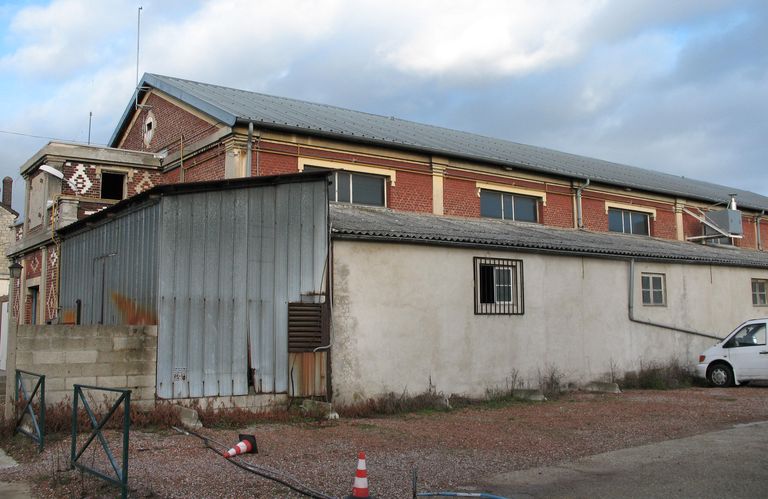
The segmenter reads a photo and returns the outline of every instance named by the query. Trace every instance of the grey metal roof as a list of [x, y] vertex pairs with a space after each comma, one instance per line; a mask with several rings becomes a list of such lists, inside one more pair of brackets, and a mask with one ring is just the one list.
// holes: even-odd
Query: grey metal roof
[[[253, 121], [257, 126], [372, 143], [484, 162], [570, 178], [585, 179], [606, 184], [701, 200], [714, 203], [729, 201], [729, 193], [736, 193], [739, 206], [755, 210], [768, 209], [768, 197], [747, 191], [640, 168], [430, 125], [319, 104], [153, 74], [145, 74], [138, 89], [157, 88], [231, 126], [238, 122]], [[128, 123], [132, 107], [132, 99], [110, 141], [113, 145]]]
[[616, 258], [634, 258], [652, 260], [764, 268], [768, 268], [768, 253], [735, 248], [706, 246], [694, 243], [659, 239], [641, 236], [558, 228], [536, 224], [480, 218], [465, 218], [438, 216], [429, 214], [395, 211], [383, 208], [356, 206], [347, 204], [331, 203], [330, 213], [332, 237], [338, 239], [351, 239], [428, 244], [450, 246], [500, 248], [523, 251]]

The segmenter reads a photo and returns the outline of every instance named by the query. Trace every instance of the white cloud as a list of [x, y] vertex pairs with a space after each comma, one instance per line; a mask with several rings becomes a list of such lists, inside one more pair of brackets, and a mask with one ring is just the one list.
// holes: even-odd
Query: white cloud
[[453, 2], [430, 1], [415, 3], [403, 2], [398, 10], [409, 13], [399, 20], [399, 38], [387, 40], [379, 45], [377, 52], [390, 64], [402, 71], [430, 76], [437, 75], [457, 75], [463, 78], [485, 78], [489, 76], [520, 75], [547, 68], [572, 58], [583, 50], [583, 32], [603, 1], [549, 1], [535, 2], [500, 0], [479, 1], [463, 0]]
[[97, 0], [57, 0], [46, 6], [33, 6], [21, 9], [11, 21], [9, 35], [15, 39], [19, 49], [0, 58], [0, 69], [19, 72], [28, 76], [55, 78], [68, 77], [85, 67], [108, 62], [113, 55], [113, 36], [127, 24], [125, 15], [133, 6], [126, 0], [118, 0], [106, 2]]

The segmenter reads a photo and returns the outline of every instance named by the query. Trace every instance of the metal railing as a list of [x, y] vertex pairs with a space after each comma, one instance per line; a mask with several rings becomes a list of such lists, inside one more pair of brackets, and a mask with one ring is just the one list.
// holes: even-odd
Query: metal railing
[[[44, 446], [45, 434], [45, 375], [42, 375], [22, 370], [15, 369], [15, 395], [14, 399], [16, 410], [23, 405], [20, 415], [17, 411], [17, 415], [14, 432], [24, 434], [33, 440], [38, 443], [38, 451], [42, 452]], [[31, 391], [26, 390], [24, 375], [38, 379]], [[26, 416], [30, 424], [30, 429], [25, 428], [23, 424]], [[37, 395], [39, 399], [36, 415], [34, 402]]]
[[[75, 384], [74, 389], [72, 416], [72, 434], [70, 466], [84, 471], [102, 479], [121, 486], [121, 495], [122, 499], [127, 499], [128, 459], [130, 420], [130, 406], [131, 390], [107, 388]], [[122, 457], [120, 467], [116, 462], [106, 438], [101, 431], [122, 403], [124, 406], [123, 419]], [[83, 392], [84, 389], [105, 391], [121, 393], [102, 420], [98, 421]], [[114, 474], [106, 474], [98, 470], [87, 466], [79, 461], [85, 451], [95, 438], [98, 439], [108, 459]], [[92, 426], [92, 431], [82, 447], [78, 448], [77, 441], [79, 427], [78, 418], [78, 404], [80, 400]]]

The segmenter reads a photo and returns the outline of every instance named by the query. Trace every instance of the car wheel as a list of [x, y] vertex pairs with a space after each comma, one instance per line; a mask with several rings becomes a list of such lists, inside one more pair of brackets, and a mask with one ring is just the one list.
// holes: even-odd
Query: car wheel
[[733, 371], [727, 364], [718, 363], [709, 367], [707, 374], [707, 378], [711, 386], [720, 387], [728, 387], [733, 386], [734, 382]]

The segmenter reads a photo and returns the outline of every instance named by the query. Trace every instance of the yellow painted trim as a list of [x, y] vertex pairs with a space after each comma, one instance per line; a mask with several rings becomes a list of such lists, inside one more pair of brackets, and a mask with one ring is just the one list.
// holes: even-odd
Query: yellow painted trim
[[305, 166], [315, 166], [323, 168], [335, 169], [363, 173], [373, 174], [388, 177], [391, 185], [395, 187], [396, 177], [396, 171], [379, 167], [368, 166], [355, 163], [347, 163], [310, 158], [298, 157], [298, 171], [303, 172]]
[[477, 195], [480, 196], [480, 191], [484, 189], [487, 190], [497, 191], [528, 196], [541, 198], [543, 206], [546, 206], [546, 192], [501, 184], [482, 182], [476, 182]]
[[608, 214], [608, 210], [611, 208], [619, 209], [638, 212], [650, 214], [655, 221], [656, 218], [656, 208], [651, 208], [645, 207], [632, 204], [620, 203], [609, 201], [605, 201], [605, 213]]

